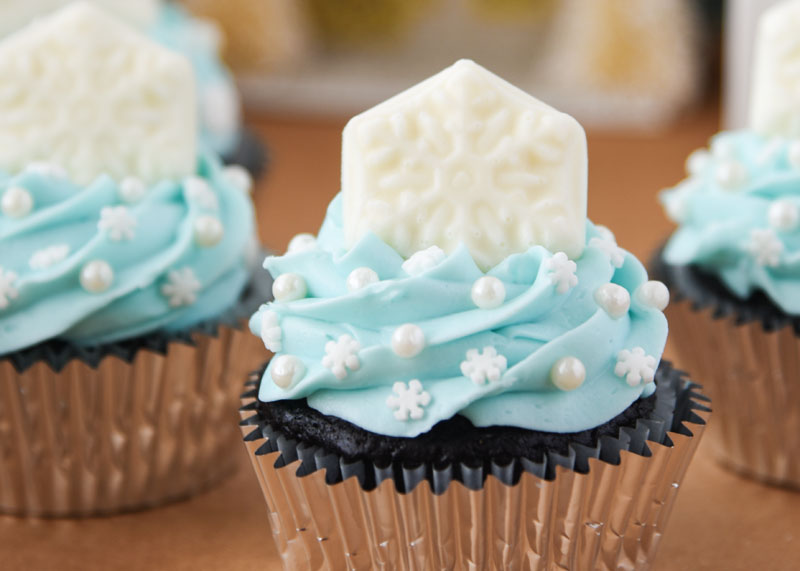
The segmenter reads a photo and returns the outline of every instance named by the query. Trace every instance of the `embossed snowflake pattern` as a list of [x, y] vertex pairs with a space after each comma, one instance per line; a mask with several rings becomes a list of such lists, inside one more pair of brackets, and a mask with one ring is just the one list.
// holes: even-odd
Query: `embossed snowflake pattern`
[[326, 344], [325, 349], [326, 354], [322, 360], [322, 365], [332, 371], [336, 378], [340, 380], [345, 378], [348, 374], [348, 370], [355, 371], [360, 368], [360, 362], [358, 356], [361, 346], [354, 338], [347, 334], [343, 334], [335, 341], [330, 341]]
[[161, 287], [161, 293], [168, 298], [169, 305], [174, 308], [191, 305], [196, 301], [197, 293], [203, 287], [190, 267], [183, 268], [169, 271], [167, 275], [167, 283]]
[[137, 224], [136, 218], [131, 215], [129, 209], [124, 206], [117, 206], [113, 207], [105, 207], [101, 209], [98, 225], [98, 230], [106, 232], [109, 238], [113, 241], [131, 240], [135, 235], [135, 231]]
[[202, 210], [219, 211], [219, 199], [206, 181], [198, 177], [190, 177], [184, 180], [184, 187], [186, 195], [190, 202], [197, 204]]
[[276, 312], [269, 310], [264, 310], [261, 315], [261, 330], [260, 332], [262, 340], [266, 348], [273, 353], [279, 353], [282, 349], [282, 338], [283, 334], [279, 322], [279, 318]]
[[445, 252], [437, 246], [433, 246], [415, 253], [402, 264], [402, 269], [408, 274], [412, 276], [416, 276], [421, 274], [426, 271], [431, 270], [445, 260], [446, 256]]
[[399, 381], [394, 383], [392, 390], [394, 394], [388, 397], [386, 401], [387, 406], [394, 410], [394, 416], [397, 420], [406, 421], [410, 419], [417, 420], [421, 418], [424, 414], [424, 407], [430, 403], [431, 399], [430, 394], [422, 389], [423, 387], [419, 380], [413, 379], [408, 384]]
[[612, 234], [609, 238], [609, 236], [594, 237], [590, 239], [589, 246], [600, 250], [609, 258], [610, 264], [616, 268], [621, 268], [624, 263], [625, 255], [625, 251], [618, 246]]
[[657, 362], [655, 357], [645, 354], [644, 348], [637, 347], [631, 350], [621, 350], [617, 356], [617, 362], [614, 370], [616, 375], [625, 378], [627, 384], [633, 387], [637, 386], [643, 383], [649, 383], [654, 381], [655, 373]]
[[476, 349], [470, 349], [466, 354], [466, 360], [461, 363], [460, 367], [462, 374], [472, 380], [472, 382], [479, 385], [487, 382], [485, 381], [495, 382], [499, 381], [502, 375], [506, 371], [507, 365], [507, 360], [505, 356], [498, 354], [496, 349], [491, 346], [486, 346], [481, 353]]
[[551, 281], [555, 286], [558, 293], [563, 294], [578, 284], [578, 279], [576, 273], [577, 269], [577, 265], [574, 261], [570, 260], [564, 252], [558, 252], [545, 261], [545, 266], [549, 271], [549, 277]]
[[783, 249], [783, 244], [772, 229], [753, 229], [750, 234], [749, 241], [744, 244], [744, 249], [752, 255], [758, 265], [770, 267], [776, 267], [780, 264], [780, 260]]
[[44, 270], [66, 259], [70, 251], [69, 245], [65, 244], [58, 244], [44, 248], [33, 253], [29, 260], [29, 267], [34, 270]]
[[10, 304], [10, 300], [16, 299], [18, 296], [18, 291], [15, 286], [18, 276], [14, 271], [6, 270], [0, 265], [0, 309], [6, 309]]

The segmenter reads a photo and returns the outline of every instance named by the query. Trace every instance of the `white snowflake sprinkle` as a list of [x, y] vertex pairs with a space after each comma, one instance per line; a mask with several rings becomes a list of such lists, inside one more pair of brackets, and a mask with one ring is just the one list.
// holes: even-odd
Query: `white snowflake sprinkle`
[[495, 348], [491, 346], [486, 346], [481, 354], [477, 349], [470, 349], [466, 354], [466, 360], [461, 363], [460, 368], [463, 375], [471, 379], [474, 384], [484, 384], [487, 380], [491, 382], [497, 382], [506, 370], [507, 366], [507, 360], [505, 356], [498, 354]]
[[633, 386], [637, 386], [643, 383], [650, 383], [654, 380], [657, 361], [655, 357], [645, 354], [644, 348], [637, 347], [631, 350], [623, 350], [618, 353], [615, 373], [617, 376], [624, 377], [628, 385]]
[[624, 263], [625, 255], [625, 251], [619, 247], [613, 237], [603, 236], [605, 237], [594, 237], [590, 239], [589, 246], [600, 250], [607, 255], [611, 264], [616, 268], [621, 268]]
[[570, 260], [564, 252], [558, 252], [545, 262], [546, 267], [549, 271], [549, 276], [551, 281], [556, 287], [556, 291], [560, 294], [566, 293], [570, 289], [578, 284], [578, 279], [576, 273], [577, 265], [574, 261]]
[[261, 337], [266, 348], [274, 353], [279, 353], [282, 349], [282, 330], [279, 324], [279, 319], [277, 313], [271, 310], [262, 311], [261, 320]]
[[780, 258], [783, 251], [783, 244], [772, 229], [755, 229], [751, 231], [749, 241], [744, 245], [744, 249], [752, 255], [755, 259], [756, 263], [762, 266], [775, 267], [780, 264]]
[[201, 178], [197, 177], [190, 177], [184, 180], [184, 187], [187, 196], [190, 201], [195, 203], [202, 209], [215, 211], [219, 210], [219, 203], [218, 198], [207, 182]]
[[137, 224], [137, 220], [131, 215], [127, 207], [123, 206], [117, 206], [115, 207], [105, 207], [101, 210], [98, 228], [101, 231], [106, 231], [110, 239], [114, 241], [130, 240], [134, 237]]
[[445, 252], [437, 246], [432, 246], [426, 249], [416, 252], [402, 264], [402, 269], [408, 274], [412, 276], [416, 276], [435, 267], [447, 258]]
[[395, 382], [392, 389], [394, 394], [387, 398], [386, 403], [391, 409], [395, 409], [394, 416], [397, 420], [406, 421], [410, 418], [416, 420], [421, 419], [424, 413], [423, 407], [427, 406], [431, 400], [430, 394], [424, 390], [419, 380], [413, 379], [408, 384], [401, 382]]
[[6, 309], [10, 304], [10, 300], [18, 298], [18, 291], [14, 285], [18, 277], [15, 272], [8, 270], [4, 270], [2, 266], [0, 266], [0, 309]]
[[164, 296], [168, 298], [169, 306], [174, 307], [187, 306], [193, 304], [196, 300], [196, 293], [202, 288], [201, 284], [190, 267], [183, 268], [169, 271], [167, 277], [167, 283], [161, 287], [161, 291]]
[[64, 260], [69, 255], [70, 247], [66, 244], [58, 244], [36, 251], [29, 260], [29, 267], [34, 270], [44, 270]]
[[326, 344], [325, 349], [326, 354], [322, 360], [322, 365], [331, 370], [338, 380], [344, 379], [347, 375], [347, 368], [354, 372], [360, 368], [360, 362], [357, 355], [362, 346], [348, 334], [342, 334], [337, 341], [330, 341]]

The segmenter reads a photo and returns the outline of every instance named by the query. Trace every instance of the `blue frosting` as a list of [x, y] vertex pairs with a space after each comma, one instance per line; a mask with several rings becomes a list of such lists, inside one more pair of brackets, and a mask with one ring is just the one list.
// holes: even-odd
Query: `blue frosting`
[[[7, 307], [0, 309], [0, 355], [58, 337], [79, 344], [92, 344], [133, 337], [156, 329], [179, 330], [222, 313], [236, 302], [249, 278], [247, 251], [252, 246], [254, 233], [253, 208], [249, 195], [230, 184], [219, 161], [211, 155], [200, 156], [196, 177], [213, 196], [211, 202], [187, 191], [188, 183], [165, 180], [149, 188], [141, 200], [126, 206], [120, 196], [120, 186], [106, 175], [83, 188], [63, 177], [42, 169], [30, 169], [13, 176], [0, 172], [0, 195], [11, 186], [23, 187], [32, 195], [34, 207], [31, 213], [19, 220], [0, 215], [0, 281], [10, 281], [14, 292], [5, 291]], [[103, 207], [124, 205], [137, 224], [132, 238], [115, 241], [99, 224]], [[169, 271], [188, 269], [199, 284], [195, 301], [172, 307], [163, 288], [169, 281]], [[82, 268], [92, 260], [105, 260], [115, 274], [109, 288], [101, 293], [91, 293], [82, 287], [79, 276]], [[198, 246], [194, 237], [195, 220], [204, 215], [216, 217], [225, 229], [221, 241], [212, 247]], [[54, 247], [63, 249], [62, 255], [45, 265], [35, 263], [36, 255]]]
[[[615, 282], [632, 293], [647, 280], [645, 268], [626, 251], [621, 267], [614, 268], [607, 253], [589, 241], [609, 231], [587, 224], [587, 247], [577, 263], [577, 286], [559, 295], [545, 262], [553, 255], [541, 246], [510, 256], [487, 273], [481, 271], [463, 246], [436, 266], [413, 277], [402, 269], [403, 257], [373, 234], [367, 234], [349, 250], [344, 247], [340, 195], [332, 202], [314, 249], [267, 258], [264, 266], [277, 278], [288, 271], [304, 277], [309, 293], [304, 299], [266, 304], [251, 318], [250, 327], [255, 334], [261, 333], [262, 317], [278, 318], [282, 348], [265, 373], [259, 392], [260, 401], [307, 398], [310, 406], [325, 414], [337, 416], [374, 433], [411, 437], [427, 431], [436, 423], [461, 413], [478, 426], [503, 425], [563, 433], [598, 427], [625, 410], [633, 401], [654, 391], [653, 383], [630, 386], [614, 372], [620, 350], [642, 348], [646, 354], [660, 360], [667, 334], [667, 323], [662, 312], [633, 299], [629, 311], [619, 319], [613, 318], [595, 302], [594, 293], [602, 285]], [[507, 369], [498, 381], [477, 384], [462, 374], [460, 366], [468, 350], [492, 347], [507, 360]], [[417, 378], [431, 398], [420, 419], [397, 420], [387, 402], [397, 381], [406, 383]], [[328, 343], [348, 334], [360, 344], [359, 365], [340, 380], [322, 363]], [[390, 343], [395, 328], [408, 322], [421, 327], [427, 341], [425, 349], [412, 359], [395, 356]], [[586, 379], [580, 387], [569, 392], [556, 388], [549, 376], [554, 363], [566, 355], [578, 358], [586, 368]], [[478, 309], [470, 297], [473, 283], [485, 274], [501, 279], [507, 292], [505, 303], [494, 309]], [[305, 375], [285, 389], [272, 382], [271, 371], [281, 354], [299, 358], [305, 367]], [[351, 294], [344, 283], [351, 270], [367, 266], [376, 272], [381, 280]]]
[[[712, 140], [710, 152], [702, 151], [694, 157], [690, 176], [674, 188], [663, 192], [661, 198], [668, 215], [680, 225], [668, 242], [663, 255], [665, 262], [674, 265], [696, 265], [718, 277], [733, 294], [745, 300], [755, 290], [764, 291], [776, 305], [789, 314], [800, 315], [800, 225], [792, 221], [800, 207], [800, 156], [800, 142], [764, 137], [750, 131], [722, 132]], [[736, 173], [732, 183], [730, 172]]]

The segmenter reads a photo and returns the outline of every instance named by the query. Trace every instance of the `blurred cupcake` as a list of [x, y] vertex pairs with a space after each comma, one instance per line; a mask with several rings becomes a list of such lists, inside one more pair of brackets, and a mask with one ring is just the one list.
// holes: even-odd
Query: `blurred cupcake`
[[273, 274], [275, 302], [261, 307], [249, 324], [277, 357], [250, 381], [252, 390], [244, 396], [243, 431], [271, 514], [272, 532], [286, 568], [509, 568], [568, 564], [581, 569], [643, 566], [651, 562], [679, 484], [703, 429], [694, 385], [660, 359], [667, 334], [665, 286], [648, 280], [643, 266], [617, 245], [611, 232], [586, 220], [587, 163], [585, 134], [574, 119], [547, 106], [469, 61], [464, 60], [350, 121], [343, 134], [343, 194], [334, 198], [318, 236], [302, 235], [293, 240], [286, 256], [266, 258], [265, 266]]
[[709, 150], [696, 151], [687, 162], [688, 178], [661, 196], [668, 216], [679, 225], [656, 260], [654, 268], [680, 302], [671, 306], [669, 315], [681, 367], [689, 368], [707, 383], [717, 411], [713, 433], [717, 455], [727, 464], [744, 473], [769, 482], [800, 486], [800, 339], [800, 194], [800, 109], [797, 105], [798, 80], [789, 72], [800, 67], [800, 57], [786, 50], [787, 46], [799, 45], [796, 30], [800, 23], [800, 1], [780, 4], [766, 13], [760, 24], [750, 129], [720, 133], [713, 138]]
[[29, 515], [88, 515], [147, 507], [188, 495], [206, 487], [231, 471], [230, 437], [224, 418], [235, 413], [236, 385], [253, 363], [247, 364], [251, 342], [237, 327], [263, 293], [263, 273], [252, 269], [257, 253], [252, 204], [239, 169], [225, 169], [215, 155], [197, 149], [195, 95], [192, 68], [186, 59], [160, 46], [87, 3], [76, 3], [4, 39], [0, 49], [0, 165], [0, 482], [0, 511]]

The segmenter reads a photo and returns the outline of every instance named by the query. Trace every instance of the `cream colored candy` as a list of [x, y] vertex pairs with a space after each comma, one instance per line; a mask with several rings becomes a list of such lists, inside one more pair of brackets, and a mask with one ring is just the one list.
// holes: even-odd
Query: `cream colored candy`
[[763, 14], [759, 23], [755, 50], [753, 80], [750, 115], [751, 127], [762, 134], [795, 137], [800, 136], [800, 0], [790, 0], [776, 5]]
[[180, 178], [193, 173], [196, 157], [196, 114], [193, 71], [187, 59], [156, 44], [88, 2], [79, 2], [71, 5], [5, 39], [0, 45], [0, 169], [16, 173], [35, 161], [47, 161], [64, 167], [71, 179], [80, 184], [88, 184], [101, 174], [107, 173], [118, 180], [133, 176], [150, 183], [167, 178]]
[[465, 244], [482, 270], [494, 266], [510, 254], [524, 251], [534, 245], [543, 245], [553, 252], [564, 251], [573, 259], [581, 255], [585, 242], [587, 175], [587, 151], [584, 131], [572, 117], [553, 109], [471, 61], [462, 60], [429, 79], [353, 118], [344, 129], [342, 167], [345, 239], [350, 246], [371, 230], [406, 257], [435, 245], [450, 253], [461, 243]]

